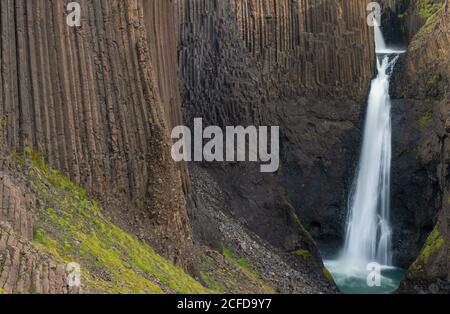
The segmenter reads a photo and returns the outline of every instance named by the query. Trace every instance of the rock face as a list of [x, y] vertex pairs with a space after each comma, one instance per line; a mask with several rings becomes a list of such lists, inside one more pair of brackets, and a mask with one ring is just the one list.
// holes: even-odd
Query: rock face
[[[164, 0], [152, 1], [144, 6], [140, 0], [118, 1], [79, 0], [82, 10], [81, 28], [70, 28], [66, 23], [66, 1], [37, 1], [20, 0], [1, 2], [1, 81], [0, 113], [3, 123], [3, 131], [8, 145], [23, 150], [28, 147], [47, 156], [49, 163], [81, 184], [108, 208], [115, 221], [149, 243], [175, 261], [181, 261], [189, 247], [190, 236], [180, 172], [170, 158], [169, 127], [180, 120], [179, 98], [176, 65], [176, 33], [172, 28], [159, 25], [171, 25], [174, 13], [173, 2]], [[173, 54], [162, 53], [166, 50]]]
[[[123, 233], [122, 228], [150, 245], [160, 253], [186, 269], [208, 288], [221, 287], [220, 292], [284, 292], [311, 293], [336, 292], [336, 287], [324, 269], [316, 241], [326, 256], [342, 245], [349, 187], [357, 161], [366, 94], [374, 71], [374, 51], [372, 30], [367, 24], [366, 0], [79, 0], [82, 10], [81, 28], [66, 25], [66, 1], [26, 0], [4, 0], [0, 5], [0, 141], [0, 290], [52, 293], [78, 292], [67, 288], [65, 266], [35, 246], [36, 226], [54, 226], [36, 214], [52, 202], [42, 199], [24, 175], [33, 152], [39, 152], [50, 165], [87, 189], [90, 196], [97, 200], [120, 230], [103, 217], [89, 216], [117, 236], [144, 253], [145, 265], [154, 260], [167, 266], [161, 278], [180, 278], [181, 285], [162, 282], [158, 276], [134, 267], [126, 281], [129, 289], [145, 281], [145, 292], [206, 292], [200, 284], [155, 254], [149, 247]], [[384, 1], [384, 16], [392, 28], [404, 27], [401, 37], [412, 40], [410, 51], [400, 60], [393, 86], [395, 143], [393, 185], [396, 260], [406, 267], [418, 256], [401, 287], [404, 292], [448, 292], [449, 190], [449, 157], [450, 107], [449, 0]], [[276, 125], [281, 127], [281, 166], [275, 174], [261, 174], [257, 164], [175, 164], [170, 155], [170, 129], [179, 124], [191, 125], [195, 117], [202, 117], [205, 125]], [[105, 263], [100, 270], [92, 270], [105, 292], [104, 282], [110, 282], [114, 269]], [[130, 253], [115, 256], [122, 270], [129, 266]], [[24, 165], [20, 170], [10, 165], [11, 150]], [[245, 269], [249, 264], [264, 280]], [[103, 247], [112, 241], [102, 234]], [[80, 245], [74, 231], [71, 244]], [[64, 250], [63, 244], [49, 251]], [[235, 281], [250, 281], [244, 287]], [[69, 198], [78, 205], [77, 195]], [[90, 228], [85, 220], [83, 232]], [[64, 189], [58, 189], [64, 201]]]
[[57, 294], [63, 294], [71, 292], [76, 292], [75, 290], [71, 291], [67, 285], [66, 279], [68, 275], [64, 264], [54, 262], [46, 255], [41, 253], [28, 243], [7, 230], [0, 227], [0, 265], [2, 269], [0, 276], [0, 288], [7, 293], [21, 293], [28, 290], [32, 293]]
[[[10, 159], [0, 150], [0, 270], [0, 290], [9, 293], [21, 293], [25, 291], [33, 293], [51, 293], [58, 294], [79, 292], [78, 288], [72, 288], [67, 285], [68, 272], [65, 265], [39, 250], [30, 243], [34, 238], [34, 213], [39, 206], [39, 202], [27, 181], [22, 179], [17, 173], [11, 170]], [[3, 141], [0, 145], [4, 145]]]
[[[397, 206], [401, 207], [400, 202], [409, 210], [403, 217], [410, 216], [409, 220], [403, 222], [422, 230], [422, 238], [416, 238], [415, 245], [420, 246], [425, 243], [418, 257], [410, 268], [400, 290], [402, 292], [423, 292], [440, 293], [450, 291], [449, 276], [449, 225], [450, 221], [449, 198], [449, 170], [450, 163], [449, 128], [450, 100], [449, 96], [450, 76], [450, 55], [448, 49], [450, 41], [450, 14], [449, 1], [436, 1], [435, 11], [427, 17], [419, 32], [414, 36], [408, 52], [401, 61], [397, 77], [393, 79], [398, 82], [393, 88], [393, 93], [404, 111], [403, 118], [408, 128], [400, 135], [399, 148], [402, 152], [397, 154], [399, 159], [405, 161], [409, 159], [413, 167], [408, 169], [414, 174], [408, 178], [408, 184], [403, 184], [407, 179], [401, 176], [395, 187]], [[417, 1], [412, 5], [419, 6], [423, 5], [423, 1]], [[407, 169], [398, 169], [399, 173]]]
[[[177, 4], [180, 23], [180, 41], [179, 56], [183, 108], [186, 124], [191, 125], [195, 117], [203, 117], [205, 125], [279, 125], [282, 131], [281, 140], [282, 165], [276, 174], [263, 176], [255, 165], [206, 165], [190, 167], [194, 187], [193, 196], [195, 203], [190, 210], [195, 238], [219, 248], [222, 242], [235, 247], [241, 254], [246, 254], [245, 243], [228, 240], [218, 232], [225, 225], [214, 215], [214, 211], [221, 211], [239, 222], [246, 230], [292, 258], [300, 248], [311, 252], [311, 261], [306, 263], [297, 258], [300, 267], [310, 264], [317, 270], [321, 262], [314, 244], [305, 234], [298, 222], [298, 217], [315, 239], [335, 246], [340, 245], [346, 214], [346, 193], [354, 166], [360, 140], [359, 127], [362, 115], [362, 107], [373, 72], [374, 51], [372, 33], [366, 22], [366, 1], [267, 1], [263, 0], [187, 1], [179, 0]], [[204, 180], [205, 173], [225, 195], [219, 199], [205, 199], [204, 195], [217, 195], [211, 184], [204, 186], [196, 180]]]
[[[206, 42], [206, 49], [216, 49], [207, 56], [213, 64], [222, 59], [220, 71], [215, 76], [195, 75], [196, 62], [192, 67], [181, 67], [183, 81], [190, 85], [195, 80], [213, 82], [225, 73], [225, 84], [238, 84], [219, 92], [203, 84], [203, 92], [224, 101], [222, 114], [217, 102], [204, 110], [222, 117], [224, 123], [242, 123], [245, 115], [248, 123], [268, 123], [276, 110], [268, 100], [281, 96], [282, 82], [288, 78], [284, 72], [300, 58], [304, 68], [317, 76], [316, 84], [328, 77], [314, 54], [286, 53], [290, 63], [280, 67], [275, 90], [268, 95], [263, 91], [271, 79], [262, 76], [275, 75], [272, 70], [261, 76], [262, 60], [252, 55], [243, 39], [246, 22], [238, 17], [238, 2], [206, 1], [187, 1], [181, 3], [165, 0], [142, 1], [138, 0], [81, 0], [81, 28], [71, 28], [66, 23], [66, 1], [44, 1], [12, 0], [1, 3], [1, 48], [0, 107], [2, 139], [1, 153], [8, 157], [12, 150], [25, 168], [36, 151], [53, 167], [87, 189], [119, 226], [149, 243], [160, 253], [193, 272], [202, 269], [191, 264], [192, 245], [190, 226], [187, 215], [185, 193], [193, 203], [200, 200], [198, 190], [190, 195], [190, 182], [184, 165], [175, 165], [170, 156], [169, 133], [171, 127], [182, 122], [178, 80], [176, 20], [183, 21], [193, 14], [195, 20], [181, 23], [180, 38], [197, 39], [196, 28], [203, 23], [198, 6], [203, 4], [213, 16], [209, 21], [214, 27], [204, 29], [216, 32], [218, 41]], [[13, 292], [72, 292], [66, 287], [64, 266], [54, 262], [55, 258], [30, 247], [30, 241], [36, 241], [36, 227], [50, 229], [62, 221], [50, 211], [44, 220], [35, 214], [53, 202], [38, 198], [34, 187], [28, 186], [25, 177], [18, 183], [11, 167], [3, 165], [1, 169], [2, 193], [0, 260], [2, 267], [0, 291]], [[284, 197], [285, 191], [281, 188], [267, 195], [261, 207], [252, 205], [249, 209], [260, 208], [267, 214], [273, 211], [276, 230], [269, 229], [270, 216], [266, 216], [256, 232], [236, 230], [242, 225], [235, 220], [223, 226], [232, 228], [227, 236], [248, 247], [231, 247], [235, 253], [256, 252], [251, 256], [256, 268], [268, 273], [276, 292], [313, 292], [336, 291], [331, 281], [327, 281], [315, 244], [300, 223], [294, 210]], [[324, 55], [332, 52], [332, 45], [350, 43], [354, 48], [343, 49], [354, 56], [360, 51], [370, 55], [361, 41], [368, 34], [357, 30], [356, 20], [344, 20], [338, 11], [346, 5], [335, 3], [333, 12], [328, 12], [322, 4], [323, 17], [329, 16], [327, 22], [339, 26], [331, 38], [307, 39], [313, 35], [305, 32], [301, 37], [300, 11], [294, 21], [283, 15], [282, 20], [295, 23], [288, 32], [283, 22], [272, 29], [300, 50], [313, 44], [319, 47], [330, 41], [327, 47], [317, 49]], [[340, 90], [353, 79], [347, 65], [357, 74], [369, 76], [370, 64], [358, 61], [353, 68], [350, 55], [329, 60], [336, 66], [333, 78], [345, 77], [333, 87]], [[258, 179], [267, 181], [257, 193], [265, 193], [279, 183], [279, 178], [256, 176], [238, 185], [228, 185], [236, 196], [245, 194]], [[146, 271], [133, 269], [132, 277], [149, 285], [143, 291], [184, 291], [161, 284], [156, 277], [146, 278]], [[104, 264], [102, 269], [93, 270], [96, 279], [110, 283], [115, 270]], [[233, 264], [233, 276], [249, 279], [249, 271], [230, 262], [224, 263], [218, 258], [214, 262], [220, 265]], [[63, 234], [54, 232], [50, 252], [60, 254]], [[179, 51], [180, 65], [202, 57], [190, 49], [188, 56]], [[187, 280], [188, 291], [204, 291], [201, 286], [168, 267], [183, 280]], [[251, 285], [251, 291], [275, 291], [256, 280]], [[77, 236], [88, 232], [87, 228], [72, 235], [69, 242], [77, 247], [82, 241]], [[229, 53], [234, 51], [240, 54], [241, 61], [236, 64], [228, 63]], [[251, 193], [250, 199], [236, 200], [234, 209], [253, 201], [256, 195]], [[129, 252], [122, 252], [126, 257], [118, 256], [120, 267], [127, 267]], [[277, 44], [275, 35], [271, 41], [276, 53], [287, 48]], [[357, 80], [356, 94], [362, 93], [363, 78]], [[120, 231], [112, 226], [111, 233], [130, 239]], [[268, 59], [272, 65], [282, 65], [276, 56]], [[291, 7], [287, 0], [283, 5], [285, 9], [300, 10], [300, 6]], [[245, 96], [240, 109], [236, 107], [249, 90], [256, 98]], [[184, 102], [185, 114], [197, 112]], [[145, 257], [159, 259], [146, 247]], [[223, 228], [216, 237], [223, 238], [227, 229]], [[309, 83], [298, 75], [297, 84]], [[231, 292], [237, 289], [235, 283], [228, 283]], [[103, 246], [111, 246], [107, 238], [102, 238]], [[71, 208], [60, 206], [61, 215]], [[231, 97], [227, 93], [234, 90], [239, 97]], [[127, 277], [125, 282], [133, 287], [134, 281]], [[130, 240], [132, 244], [141, 249], [142, 244]], [[234, 172], [242, 178], [239, 168], [233, 168]], [[89, 212], [94, 222], [97, 218], [96, 213]], [[265, 19], [263, 11], [254, 11]], [[57, 218], [50, 224], [46, 224], [50, 218]], [[72, 199], [78, 207], [76, 194]], [[287, 35], [296, 28], [294, 35]], [[188, 42], [187, 49], [194, 47]], [[245, 167], [250, 174], [255, 172]]]
[[[423, 45], [421, 38], [426, 30], [415, 36], [427, 20], [425, 12], [430, 16], [436, 9], [431, 3], [442, 1], [401, 1], [390, 5], [383, 24], [396, 26], [403, 31], [403, 39], [408, 42], [409, 50], [406, 55], [401, 56], [394, 76], [392, 80], [393, 118], [392, 205], [394, 259], [398, 265], [408, 268], [418, 255], [428, 235], [434, 227], [440, 200], [438, 182], [431, 176], [424, 160], [418, 156], [422, 146], [422, 140], [434, 106], [433, 96], [425, 96], [425, 85], [433, 89], [442, 90], [442, 85], [431, 83], [425, 83], [418, 79], [421, 74], [427, 76], [426, 66], [421, 65], [422, 70], [419, 75], [417, 68], [419, 63], [431, 65], [431, 59], [426, 61], [427, 57], [423, 56], [424, 50], [414, 46]], [[399, 39], [387, 29], [387, 36], [393, 36], [395, 41]], [[434, 64], [434, 71], [439, 69], [440, 65]], [[437, 50], [431, 53], [436, 54]]]

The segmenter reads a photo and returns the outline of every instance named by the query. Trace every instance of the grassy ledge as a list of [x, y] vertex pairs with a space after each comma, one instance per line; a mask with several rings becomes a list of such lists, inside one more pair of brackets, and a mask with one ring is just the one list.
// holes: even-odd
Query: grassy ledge
[[150, 247], [124, 231], [110, 221], [99, 207], [93, 201], [89, 200], [85, 191], [45, 163], [38, 154], [25, 149], [26, 163], [19, 158], [19, 163], [26, 167], [26, 172], [45, 207], [37, 212], [33, 244], [39, 249], [49, 254], [57, 261], [65, 263], [76, 262], [81, 265], [83, 289], [90, 292], [109, 293], [207, 293], [211, 292], [169, 261], [159, 255]]

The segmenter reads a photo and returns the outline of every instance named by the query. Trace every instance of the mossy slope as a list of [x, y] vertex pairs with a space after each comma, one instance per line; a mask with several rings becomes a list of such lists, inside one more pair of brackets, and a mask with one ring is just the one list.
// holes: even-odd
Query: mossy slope
[[444, 248], [445, 242], [444, 238], [440, 232], [440, 225], [438, 224], [433, 230], [428, 237], [422, 250], [419, 256], [416, 260], [412, 265], [410, 269], [413, 273], [418, 273], [422, 272], [429, 262], [431, 257], [432, 258], [434, 257]]
[[44, 206], [37, 213], [33, 243], [36, 247], [52, 256], [57, 260], [64, 263], [75, 262], [81, 264], [83, 288], [85, 292], [112, 293], [206, 293], [211, 292], [198, 282], [167, 260], [159, 255], [150, 247], [124, 231], [110, 221], [96, 203], [90, 200], [84, 190], [73, 183], [66, 177], [47, 166], [37, 154], [25, 151], [28, 166], [23, 165], [30, 180]]
[[202, 282], [208, 287], [219, 293], [243, 293], [270, 294], [277, 293], [274, 288], [262, 280], [261, 276], [253, 268], [248, 259], [239, 257], [228, 248], [223, 248], [222, 255], [218, 252], [206, 249], [201, 254], [197, 254], [196, 265]]

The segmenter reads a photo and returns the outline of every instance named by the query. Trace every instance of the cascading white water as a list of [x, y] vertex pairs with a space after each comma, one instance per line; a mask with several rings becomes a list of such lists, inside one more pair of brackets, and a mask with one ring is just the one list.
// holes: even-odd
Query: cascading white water
[[368, 263], [375, 262], [385, 265], [391, 265], [391, 229], [389, 223], [390, 184], [391, 152], [391, 105], [389, 93], [389, 78], [397, 57], [389, 61], [389, 56], [377, 56], [377, 63], [378, 75], [372, 82], [371, 90], [369, 95], [362, 150], [358, 170], [350, 200], [346, 239], [342, 260], [347, 265], [349, 270], [360, 269], [365, 269]]
[[376, 52], [383, 52], [387, 50], [386, 44], [380, 27], [376, 21], [375, 19], [374, 21], [374, 30], [375, 44]]
[[345, 245], [339, 260], [325, 262], [332, 273], [339, 287], [343, 290], [349, 292], [375, 292], [369, 289], [366, 282], [367, 274], [367, 267], [370, 263], [377, 262], [388, 275], [383, 278], [384, 287], [380, 288], [379, 292], [390, 292], [395, 290], [401, 277], [404, 272], [400, 269], [392, 267], [391, 237], [392, 233], [389, 220], [390, 210], [390, 177], [392, 145], [391, 140], [391, 101], [389, 93], [390, 78], [395, 64], [399, 56], [404, 51], [389, 49], [386, 45], [380, 29], [376, 24], [374, 28], [377, 59], [377, 77], [372, 81], [367, 110], [361, 154], [357, 171], [350, 195]]
[[400, 54], [405, 52], [405, 50], [395, 49], [394, 49], [387, 47], [384, 37], [382, 33], [381, 28], [377, 23], [375, 19], [374, 21], [374, 31], [375, 45], [376, 53], [379, 54]]

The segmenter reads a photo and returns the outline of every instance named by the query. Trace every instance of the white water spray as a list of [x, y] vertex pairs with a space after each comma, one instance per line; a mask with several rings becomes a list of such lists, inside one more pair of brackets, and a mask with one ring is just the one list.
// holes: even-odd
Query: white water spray
[[374, 21], [374, 31], [375, 45], [376, 53], [379, 54], [401, 54], [407, 51], [403, 50], [397, 49], [388, 48], [384, 39], [384, 37], [382, 33], [381, 28], [378, 24], [375, 18]]
[[386, 43], [385, 42], [381, 29], [376, 20], [375, 18], [374, 21], [374, 30], [375, 44], [376, 52], [378, 53], [382, 53], [386, 51], [387, 51]]
[[[390, 224], [390, 177], [392, 148], [391, 143], [391, 101], [389, 93], [389, 85], [392, 72], [399, 55], [406, 51], [387, 48], [380, 27], [375, 23], [374, 30], [377, 59], [377, 77], [372, 81], [367, 110], [361, 154], [356, 174], [350, 195], [345, 245], [339, 259], [325, 262], [342, 292], [349, 293], [391, 293], [397, 289], [400, 281], [404, 274], [404, 270], [392, 266], [392, 257], [391, 244], [392, 232]], [[367, 280], [373, 261], [381, 265], [381, 287], [369, 287]]]
[[391, 105], [389, 93], [389, 81], [393, 66], [398, 57], [392, 59], [388, 56], [377, 56], [377, 62], [378, 76], [373, 80], [368, 101], [367, 115], [365, 124], [362, 150], [357, 174], [351, 194], [346, 239], [343, 255], [341, 259], [348, 267], [348, 271], [358, 269], [363, 271], [369, 262], [377, 262], [382, 265], [391, 265], [392, 260], [391, 247], [391, 228], [389, 222], [390, 187], [391, 151]]
[[357, 171], [349, 198], [349, 206], [345, 246], [339, 259], [335, 261], [330, 261], [326, 263], [337, 280], [345, 285], [352, 282], [351, 278], [360, 278], [364, 284], [367, 273], [367, 265], [375, 261], [383, 267], [391, 268], [392, 261], [391, 242], [392, 233], [390, 223], [390, 177], [392, 148], [391, 143], [391, 101], [389, 93], [389, 84], [391, 75], [399, 54], [405, 52], [387, 48], [380, 28], [376, 24], [374, 28], [377, 59], [377, 77], [372, 81], [367, 110], [361, 154]]

